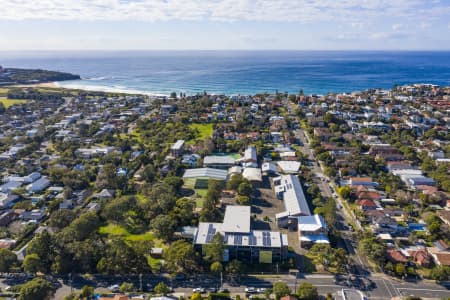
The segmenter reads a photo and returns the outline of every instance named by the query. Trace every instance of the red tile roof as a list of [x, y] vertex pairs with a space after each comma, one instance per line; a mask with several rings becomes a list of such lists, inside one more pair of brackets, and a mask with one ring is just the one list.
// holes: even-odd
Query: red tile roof
[[400, 251], [398, 250], [388, 250], [387, 253], [388, 259], [392, 261], [392, 262], [401, 263], [407, 263], [408, 261], [407, 257]]

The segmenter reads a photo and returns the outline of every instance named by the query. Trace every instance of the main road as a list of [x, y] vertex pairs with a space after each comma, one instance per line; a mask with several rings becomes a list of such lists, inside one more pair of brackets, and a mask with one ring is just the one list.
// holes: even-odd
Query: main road
[[[107, 286], [124, 282], [132, 282], [136, 288], [143, 287], [153, 287], [160, 282], [166, 282], [166, 284], [173, 287], [173, 292], [186, 297], [192, 294], [193, 288], [219, 288], [221, 281], [217, 278], [212, 278], [207, 275], [198, 274], [195, 278], [173, 281], [168, 280], [167, 277], [155, 275], [133, 276], [97, 276], [93, 279], [87, 280], [79, 276], [74, 276], [72, 282], [75, 291], [79, 291], [83, 285], [95, 286], [97, 292], [107, 292]], [[245, 287], [264, 288], [271, 288], [275, 282], [280, 281], [284, 282], [294, 291], [301, 283], [306, 282], [313, 284], [318, 288], [319, 294], [324, 295], [331, 294], [337, 297], [342, 289], [349, 289], [344, 283], [338, 283], [333, 275], [307, 275], [299, 274], [298, 276], [283, 274], [272, 274], [268, 275], [251, 275], [243, 277], [238, 284], [231, 285], [227, 282], [223, 283], [222, 288], [229, 290], [232, 295], [241, 294], [245, 294]], [[417, 281], [419, 282], [409, 282], [392, 279], [383, 275], [377, 275], [369, 277], [373, 283], [372, 287], [362, 292], [370, 299], [380, 300], [403, 296], [408, 296], [412, 295], [424, 298], [441, 299], [447, 299], [450, 295], [449, 286], [439, 285], [433, 282]], [[55, 299], [62, 299], [70, 293], [70, 288], [67, 281], [64, 281], [62, 286], [58, 289]]]

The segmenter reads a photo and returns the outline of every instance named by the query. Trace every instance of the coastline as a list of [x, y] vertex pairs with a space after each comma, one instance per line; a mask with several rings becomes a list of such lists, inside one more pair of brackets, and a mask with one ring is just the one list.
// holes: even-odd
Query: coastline
[[161, 93], [153, 92], [142, 90], [133, 89], [121, 86], [93, 85], [85, 84], [72, 81], [61, 81], [57, 82], [53, 82], [53, 87], [59, 88], [72, 89], [82, 90], [89, 91], [94, 91], [114, 93], [133, 94], [137, 94], [156, 97], [169, 96], [171, 93]]
[[57, 82], [42, 82], [44, 83], [27, 84], [23, 84], [11, 85], [11, 87], [37, 87], [54, 88], [58, 88]]

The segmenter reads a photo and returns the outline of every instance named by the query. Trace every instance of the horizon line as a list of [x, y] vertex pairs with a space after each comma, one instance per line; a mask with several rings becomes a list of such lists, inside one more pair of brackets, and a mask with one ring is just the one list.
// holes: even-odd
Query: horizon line
[[23, 53], [40, 52], [110, 52], [159, 52], [163, 51], [170, 52], [273, 52], [277, 51], [282, 52], [352, 52], [450, 52], [450, 49], [39, 49], [17, 50], [18, 49], [4, 50], [0, 49], [0, 53], [15, 52]]

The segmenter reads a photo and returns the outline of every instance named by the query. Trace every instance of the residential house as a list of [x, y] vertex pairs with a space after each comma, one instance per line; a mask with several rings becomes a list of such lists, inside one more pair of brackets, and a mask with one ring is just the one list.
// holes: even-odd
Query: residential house
[[96, 199], [103, 200], [107, 200], [111, 199], [115, 197], [115, 190], [111, 189], [104, 189], [98, 193], [94, 194], [92, 197]]
[[36, 193], [44, 191], [44, 190], [50, 186], [50, 180], [47, 179], [47, 177], [42, 177], [37, 180], [33, 182], [26, 186], [27, 191], [31, 193]]
[[182, 155], [184, 151], [185, 140], [178, 140], [170, 147], [171, 155], [174, 157], [178, 157]]

